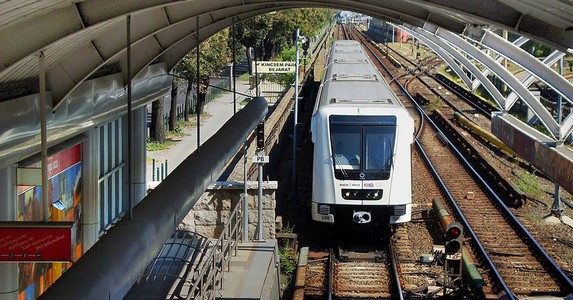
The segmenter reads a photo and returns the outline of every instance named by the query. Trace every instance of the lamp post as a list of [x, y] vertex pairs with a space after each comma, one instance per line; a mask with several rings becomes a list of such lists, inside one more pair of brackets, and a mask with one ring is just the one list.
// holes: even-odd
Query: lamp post
[[295, 41], [296, 62], [295, 65], [295, 82], [294, 105], [294, 120], [293, 124], [292, 157], [292, 172], [291, 176], [292, 184], [292, 194], [295, 200], [296, 198], [297, 187], [296, 168], [296, 161], [297, 157], [296, 153], [297, 145], [297, 138], [298, 116], [298, 108], [299, 86], [299, 37], [300, 31], [297, 27]]

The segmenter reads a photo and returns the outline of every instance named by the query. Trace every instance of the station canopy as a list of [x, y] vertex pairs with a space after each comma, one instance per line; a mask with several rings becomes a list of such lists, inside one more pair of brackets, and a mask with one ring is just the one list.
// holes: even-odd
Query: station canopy
[[[367, 0], [319, 0], [309, 1], [219, 0], [215, 1], [195, 0], [180, 1], [166, 0], [133, 1], [129, 0], [87, 0], [83, 1], [57, 0], [0, 0], [0, 102], [38, 93], [39, 62], [40, 50], [45, 58], [46, 89], [50, 92], [54, 108], [85, 80], [121, 72], [125, 83], [129, 77], [138, 74], [152, 63], [164, 63], [168, 71], [201, 41], [236, 22], [240, 22], [257, 15], [279, 10], [304, 7], [321, 7], [353, 11], [391, 22], [398, 25], [407, 24], [420, 27], [430, 23], [455, 33], [463, 33], [468, 26], [505, 29], [541, 42], [564, 52], [570, 52], [573, 47], [573, 1], [495, 0], [424, 0], [395, 0], [389, 1]], [[127, 15], [130, 19], [132, 64], [131, 74], [127, 74]]]

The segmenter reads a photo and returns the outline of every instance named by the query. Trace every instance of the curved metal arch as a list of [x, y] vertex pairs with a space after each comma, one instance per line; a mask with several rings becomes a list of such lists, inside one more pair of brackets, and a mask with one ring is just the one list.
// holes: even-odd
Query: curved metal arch
[[[509, 1], [487, 0], [476, 1], [424, 0], [409, 0], [410, 3], [424, 5], [433, 5], [447, 11], [465, 16], [470, 16], [474, 21], [469, 21], [465, 23], [482, 24], [491, 24], [495, 26], [542, 42], [552, 47], [565, 51], [569, 51], [573, 46], [573, 30], [569, 23], [573, 21], [573, 17], [569, 12], [571, 8], [566, 6], [563, 2], [556, 2], [554, 6], [550, 1]], [[529, 12], [535, 12], [534, 16]]]
[[[555, 139], [560, 135], [559, 125], [552, 116], [545, 108], [521, 82], [506, 69], [503, 66], [468, 42], [460, 37], [437, 27], [436, 28], [428, 24], [424, 28], [459, 48], [490, 69], [505, 83], [513, 90], [517, 93], [519, 97], [525, 101], [526, 103], [539, 118]], [[503, 108], [504, 110], [508, 110], [507, 103], [504, 103]]]
[[[519, 47], [526, 43], [529, 39], [522, 36], [521, 36], [513, 42], [513, 44]], [[474, 91], [480, 86], [480, 82], [476, 80], [476, 81], [473, 82], [471, 90]], [[498, 54], [495, 58], [496, 61], [500, 63], [504, 58], [503, 56]], [[487, 77], [490, 73], [490, 69], [486, 68], [481, 72]]]
[[462, 80], [468, 89], [471, 89], [472, 81], [455, 61], [447, 50], [443, 49], [438, 45], [428, 38], [421, 34], [404, 26], [400, 26], [400, 28], [406, 31], [414, 36], [420, 40], [426, 45], [432, 49], [439, 57], [443, 59]]
[[[132, 53], [142, 53], [146, 56], [139, 56], [137, 60], [132, 61], [132, 76], [136, 77], [151, 63], [175, 45], [184, 41], [190, 44], [192, 50], [197, 45], [197, 41], [193, 38], [189, 40], [190, 37], [196, 36], [195, 20], [198, 16], [191, 16], [189, 18], [153, 32], [132, 43]], [[86, 70], [82, 74], [78, 74], [78, 80], [72, 80], [73, 86], [65, 86], [61, 81], [59, 87], [61, 91], [53, 91], [55, 102], [54, 108], [79, 86], [83, 80], [87, 78], [101, 67], [111, 62], [118, 61], [121, 66], [125, 66], [127, 58], [126, 46], [124, 46], [95, 66], [84, 68]], [[224, 19], [212, 24], [203, 24], [199, 29], [200, 43], [215, 33], [229, 26], [231, 24]], [[246, 19], [258, 14], [259, 11], [246, 6], [246, 12], [236, 15], [238, 19]], [[168, 44], [164, 42], [160, 43], [157, 34], [163, 34], [167, 35], [171, 33], [171, 39]], [[127, 82], [128, 75], [125, 71], [125, 68], [121, 68], [123, 74], [124, 82]], [[175, 27], [185, 27], [188, 26], [193, 26], [188, 29], [187, 28], [182, 31]], [[177, 62], [187, 54], [190, 50], [179, 56]], [[274, 8], [264, 9], [263, 12], [268, 12], [274, 10]], [[73, 61], [76, 57], [70, 57], [63, 60], [68, 59]], [[168, 70], [172, 68], [175, 65], [169, 65]], [[180, 36], [173, 37], [174, 33]], [[106, 41], [100, 41], [102, 44]], [[199, 15], [200, 20], [203, 18]]]
[[[50, 48], [46, 53], [48, 85], [53, 77], [51, 87], [57, 102], [66, 96], [73, 87], [86, 78], [85, 74], [91, 74], [106, 63], [113, 56], [120, 52], [125, 42], [110, 38], [111, 43], [105, 43], [106, 35], [114, 36], [113, 30], [121, 29], [122, 17], [128, 14], [134, 14], [133, 23], [138, 15], [159, 11], [165, 15], [166, 22], [158, 26], [173, 25], [172, 17], [177, 22], [189, 17], [184, 14], [185, 10], [180, 7], [193, 8], [195, 14], [206, 14], [213, 22], [212, 17], [219, 10], [227, 9], [236, 10], [220, 18], [230, 18], [246, 11], [245, 7], [252, 7], [251, 11], [257, 11], [257, 8], [273, 7], [277, 9], [310, 6], [340, 8], [354, 10], [369, 14], [373, 12], [380, 16], [387, 16], [420, 25], [427, 20], [460, 33], [464, 27], [463, 21], [448, 15], [438, 15], [431, 12], [431, 7], [411, 5], [409, 6], [396, 2], [340, 0], [320, 1], [316, 0], [296, 1], [256, 1], [252, 2], [235, 0], [206, 2], [198, 0], [178, 1], [163, 0], [145, 1], [124, 1], [90, 0], [63, 7], [59, 5], [45, 8], [55, 12], [36, 16], [35, 18], [22, 21], [0, 21], [0, 36], [9, 32], [8, 27], [18, 25], [17, 33], [26, 36], [38, 31], [43, 32], [35, 24], [54, 24], [55, 28], [48, 34], [44, 34], [30, 42], [19, 45], [16, 51], [7, 51], [15, 54], [0, 58], [0, 83], [21, 80], [36, 77], [38, 73], [35, 51], [44, 48]], [[143, 60], [154, 56], [153, 51], [160, 52], [164, 47], [158, 40], [148, 39], [143, 40], [140, 35], [139, 43], [146, 42], [148, 48], [153, 50], [139, 52], [136, 56], [141, 55]], [[134, 32], [145, 26], [145, 22], [134, 27]], [[65, 60], [70, 56], [75, 58], [71, 60]], [[150, 24], [151, 27], [158, 24]]]
[[481, 38], [473, 38], [479, 41], [485, 46], [508, 58], [540, 79], [556, 90], [558, 92], [568, 99], [573, 99], [573, 84], [557, 73], [546, 65], [522, 49], [503, 39], [503, 38], [489, 30], [484, 30]]
[[[58, 72], [62, 76], [62, 80], [70, 80], [74, 83], [79, 83], [83, 77], [77, 74], [78, 70], [86, 69], [90, 71], [79, 71], [83, 73], [92, 73], [100, 67], [112, 57], [126, 47], [124, 19], [121, 15], [113, 19], [105, 20], [92, 26], [71, 33], [62, 37], [55, 35], [49, 36], [54, 39], [50, 43], [38, 48], [33, 48], [16, 62], [2, 61], [3, 54], [0, 58], [0, 82], [7, 82], [17, 80], [21, 80], [38, 76], [37, 60], [35, 56], [35, 50], [43, 48], [46, 58], [46, 67], [48, 71]], [[134, 33], [139, 39], [156, 33], [162, 28], [152, 28], [158, 24], [145, 25], [146, 19], [133, 29]], [[255, 10], [261, 4], [253, 4], [247, 5], [239, 4], [246, 11]], [[145, 15], [152, 10], [145, 11], [135, 11], [131, 22], [137, 22], [137, 16]], [[214, 10], [208, 11], [193, 11], [193, 15], [198, 13], [215, 14]], [[165, 25], [173, 22], [169, 20], [173, 16], [165, 16], [166, 21]], [[148, 32], [144, 32], [146, 27], [152, 27]], [[76, 56], [67, 63], [65, 58], [71, 58]], [[1, 69], [4, 65], [10, 65], [5, 69]], [[276, 5], [265, 4], [265, 7]], [[222, 9], [229, 9], [229, 7], [222, 7]], [[237, 11], [237, 15], [243, 12]], [[139, 40], [135, 37], [135, 43]], [[59, 80], [57, 84], [63, 84]], [[26, 28], [31, 26], [21, 26]], [[162, 11], [167, 10], [163, 7]], [[26, 29], [22, 30], [27, 33]], [[88, 66], [80, 66], [84, 64]]]
[[500, 108], [500, 109], [504, 107], [505, 100], [503, 96], [500, 92], [486, 76], [470, 61], [461, 53], [455, 49], [449, 44], [445, 41], [440, 38], [421, 28], [417, 27], [413, 27], [412, 30], [427, 38], [436, 44], [450, 54], [482, 83], [485, 89], [488, 91]]
[[[94, 5], [93, 3], [87, 8], [77, 9], [82, 11], [82, 19], [87, 19], [86, 24], [97, 24], [71, 35], [47, 47], [50, 49], [54, 48], [54, 52], [46, 51], [47, 60], [48, 80], [49, 86], [53, 93], [55, 101], [54, 108], [84, 80], [98, 69], [111, 61], [118, 59], [122, 66], [126, 66], [125, 57], [119, 58], [126, 49], [122, 46], [118, 46], [126, 43], [115, 34], [105, 34], [109, 32], [117, 31], [121, 32], [124, 20], [119, 16], [112, 20], [105, 20], [105, 18], [95, 19], [91, 16]], [[161, 24], [151, 24], [149, 29], [139, 27], [139, 39], [135, 39], [132, 50], [138, 58], [132, 75], [135, 75], [166, 49], [176, 43], [172, 41], [172, 45], [163, 45], [160, 38], [161, 32], [165, 32], [195, 16], [191, 15], [184, 20], [180, 15], [177, 23], [168, 22]], [[248, 11], [250, 16], [280, 9], [294, 8], [309, 3], [317, 5], [311, 1], [275, 1], [263, 3], [249, 4], [240, 3], [235, 7], [220, 7], [219, 12], [211, 7], [195, 13], [199, 15], [208, 15], [207, 20], [213, 21], [213, 15], [225, 10], [230, 12], [226, 15], [218, 18], [241, 17], [241, 12]], [[73, 49], [79, 49], [71, 53], [60, 50], [61, 45], [67, 45], [72, 41], [81, 45]], [[133, 23], [137, 21], [137, 17], [145, 16], [152, 9], [147, 9], [147, 11], [134, 13]], [[21, 60], [32, 65], [36, 64], [34, 53], [25, 59]], [[374, 7], [370, 4], [366, 4], [355, 8], [365, 12]], [[30, 73], [21, 77], [26, 77], [37, 72], [34, 67], [26, 68]], [[169, 6], [165, 6], [162, 11], [169, 20]], [[124, 11], [130, 11], [125, 7], [124, 10], [115, 11], [115, 16]], [[140, 8], [143, 6], [131, 5], [130, 9]], [[179, 60], [187, 53], [182, 53], [175, 61]], [[181, 1], [171, 5], [182, 5]], [[128, 75], [124, 73], [123, 78], [127, 80]], [[81, 39], [82, 33], [92, 33], [86, 34]], [[92, 38], [91, 34], [99, 35]], [[59, 57], [54, 53], [59, 51]], [[17, 68], [16, 63], [12, 68]], [[188, 47], [189, 51], [194, 47]], [[145, 48], [144, 52], [140, 48]]]
[[[144, 53], [149, 54], [145, 60], [139, 59], [132, 68], [133, 72], [132, 76], [135, 76], [155, 59], [165, 60], [169, 69], [173, 68], [188, 52], [195, 48], [197, 41], [193, 38], [197, 33], [192, 32], [170, 45], [161, 45], [161, 47], [155, 49], [155, 55], [149, 53], [152, 48], [158, 44], [156, 35], [161, 31], [167, 31], [172, 27], [195, 18], [197, 16], [191, 16], [186, 19], [180, 19], [176, 24], [172, 24], [165, 28], [149, 33], [143, 38], [133, 43], [132, 50], [135, 53]], [[238, 14], [237, 10], [224, 17], [220, 17], [217, 26], [213, 27], [214, 24], [200, 26], [200, 33], [201, 41], [232, 24], [232, 18], [236, 17], [240, 21], [261, 14], [281, 9], [288, 9], [297, 7], [310, 1], [291, 2], [293, 1], [274, 1], [259, 9], [260, 3], [254, 4], [246, 4], [239, 6], [242, 11], [248, 11], [248, 13]], [[125, 48], [120, 50], [112, 57], [102, 63], [98, 63], [98, 68], [111, 60], [120, 56], [120, 64], [125, 67], [126, 61]], [[236, 9], [236, 7], [226, 7], [216, 11], [205, 12], [199, 15], [201, 21], [203, 14], [208, 14], [212, 22], [212, 14], [227, 10]], [[373, 9], [373, 5], [369, 4], [363, 4], [353, 9], [367, 13], [369, 9]], [[66, 97], [54, 90], [54, 99], [56, 99], [56, 106]], [[81, 80], [74, 80], [75, 84], [72, 88], [64, 88], [67, 96], [78, 86]], [[98, 69], [92, 67], [90, 72], [86, 72], [83, 76], [84, 80]], [[127, 82], [127, 74], [123, 73], [123, 77]], [[61, 89], [62, 82], [57, 88]], [[176, 45], [189, 45], [187, 46], [174, 46]], [[145, 52], [140, 49], [145, 47]], [[285, 3], [291, 5], [286, 7]], [[388, 9], [387, 13], [391, 13]]]

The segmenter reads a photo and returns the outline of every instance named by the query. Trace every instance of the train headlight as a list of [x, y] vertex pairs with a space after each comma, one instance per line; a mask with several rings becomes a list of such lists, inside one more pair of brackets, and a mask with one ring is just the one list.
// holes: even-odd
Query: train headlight
[[399, 205], [394, 207], [394, 211], [393, 215], [397, 216], [401, 215], [405, 215], [406, 213], [406, 205]]
[[327, 215], [330, 214], [330, 207], [327, 205], [319, 205], [318, 209], [318, 213], [323, 215]]

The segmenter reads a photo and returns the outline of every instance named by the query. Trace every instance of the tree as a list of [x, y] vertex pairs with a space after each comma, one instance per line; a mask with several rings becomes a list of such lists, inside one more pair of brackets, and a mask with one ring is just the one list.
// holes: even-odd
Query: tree
[[[245, 47], [249, 71], [252, 75], [252, 65], [253, 53], [258, 57], [260, 57], [259, 53], [254, 53], [253, 48], [257, 45], [261, 45], [264, 39], [267, 35], [270, 28], [270, 23], [272, 19], [270, 14], [265, 14], [247, 20], [237, 24], [236, 25], [235, 35], [236, 41]], [[260, 46], [257, 51], [265, 51]]]
[[[269, 14], [261, 15], [238, 24], [235, 36], [238, 42], [247, 48], [257, 46], [257, 50], [256, 54], [257, 58], [264, 60], [268, 60], [276, 56], [284, 50], [294, 45], [294, 34], [296, 27], [300, 28], [301, 35], [311, 36], [315, 36], [328, 22], [334, 14], [333, 10], [325, 9], [304, 8], [306, 9], [296, 9], [284, 10]], [[247, 59], [251, 58], [248, 54], [251, 50], [247, 50]], [[252, 65], [249, 60], [249, 67]]]
[[[214, 35], [200, 44], [199, 83], [199, 97], [196, 102], [195, 111], [199, 116], [203, 111], [207, 92], [210, 80], [210, 76], [217, 74], [222, 69], [230, 62], [229, 50], [229, 39], [228, 28]], [[196, 59], [196, 51], [194, 50], [185, 56], [177, 65], [174, 69], [174, 73], [188, 82], [188, 86], [186, 96], [186, 101], [190, 100], [191, 84], [197, 84]]]
[[163, 109], [164, 97], [162, 97], [152, 102], [152, 114], [150, 128], [150, 140], [159, 143], [165, 143], [165, 133], [163, 113]]
[[169, 118], [169, 126], [168, 130], [173, 132], [176, 128], [177, 114], [177, 103], [178, 85], [177, 78], [174, 77], [172, 80], [171, 97], [170, 111]]

